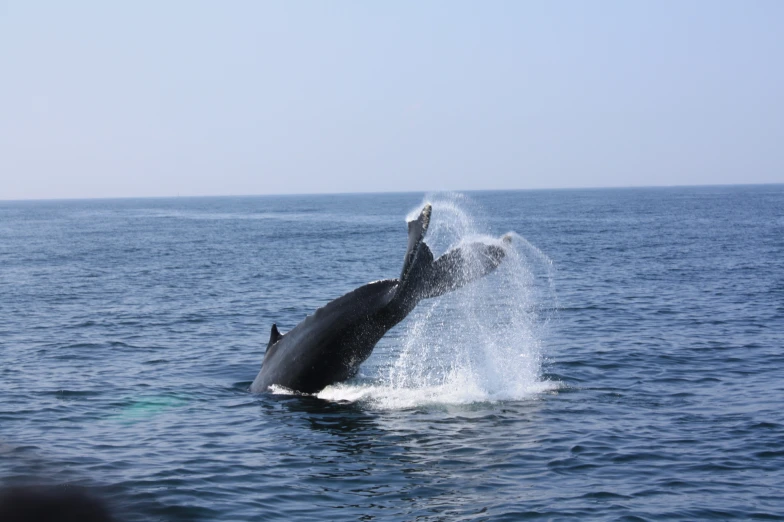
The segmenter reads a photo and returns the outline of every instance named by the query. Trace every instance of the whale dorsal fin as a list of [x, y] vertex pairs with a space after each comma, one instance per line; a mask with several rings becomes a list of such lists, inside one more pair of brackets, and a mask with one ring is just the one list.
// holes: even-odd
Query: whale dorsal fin
[[275, 323], [273, 323], [271, 330], [270, 337], [268, 345], [268, 349], [270, 347], [280, 340], [283, 336], [279, 331]]

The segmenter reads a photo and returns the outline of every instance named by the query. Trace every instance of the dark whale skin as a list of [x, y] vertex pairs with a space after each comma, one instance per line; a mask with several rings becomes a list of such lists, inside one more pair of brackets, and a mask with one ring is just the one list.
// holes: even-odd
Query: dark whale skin
[[361, 363], [368, 358], [377, 343], [387, 331], [400, 322], [407, 314], [401, 304], [394, 302], [399, 280], [385, 280], [367, 284], [320, 308], [268, 348], [261, 370], [251, 386], [251, 391], [258, 393], [266, 390], [273, 384], [304, 393], [316, 393], [330, 384], [348, 379], [355, 375]]
[[[409, 242], [400, 279], [387, 279], [366, 284], [321, 307], [283, 336], [274, 324], [261, 369], [250, 388], [253, 393], [267, 392], [274, 385], [303, 393], [317, 393], [327, 386], [355, 376], [361, 363], [367, 359], [380, 339], [411, 312], [421, 299], [435, 297], [454, 290], [493, 271], [506, 255], [503, 246], [474, 243], [449, 251], [434, 262], [432, 254], [423, 240], [429, 223], [431, 207], [427, 204], [417, 220], [409, 222]], [[505, 235], [502, 242], [509, 243], [510, 237]]]

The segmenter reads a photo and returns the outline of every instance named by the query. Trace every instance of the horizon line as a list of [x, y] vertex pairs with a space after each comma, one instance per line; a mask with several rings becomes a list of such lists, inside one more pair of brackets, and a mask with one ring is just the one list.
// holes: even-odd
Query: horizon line
[[338, 196], [361, 195], [394, 194], [421, 194], [454, 192], [455, 193], [512, 192], [557, 191], [582, 190], [604, 190], [613, 189], [617, 190], [640, 189], [692, 188], [729, 187], [759, 187], [784, 185], [784, 181], [780, 182], [687, 184], [651, 185], [619, 185], [597, 186], [549, 187], [502, 189], [473, 189], [463, 190], [457, 189], [386, 191], [320, 192], [233, 194], [174, 195], [138, 196], [51, 197], [33, 198], [0, 198], [0, 202], [4, 202], [85, 201], [147, 199], [207, 198], [276, 197], [301, 196]]

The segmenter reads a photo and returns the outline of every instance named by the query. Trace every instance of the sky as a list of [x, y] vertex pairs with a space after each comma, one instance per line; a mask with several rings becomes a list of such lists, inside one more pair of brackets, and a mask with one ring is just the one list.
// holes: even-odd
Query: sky
[[492, 1], [164, 1], [115, 2], [0, 0], [0, 199], [21, 199], [276, 194], [772, 183], [784, 183], [784, 2], [778, 0]]

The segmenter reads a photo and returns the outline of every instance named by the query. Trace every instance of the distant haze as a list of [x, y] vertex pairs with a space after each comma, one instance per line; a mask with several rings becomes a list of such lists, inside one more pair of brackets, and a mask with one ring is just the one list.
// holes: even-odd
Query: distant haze
[[784, 1], [676, 1], [304, 2], [216, 1], [50, 2], [0, 0], [0, 199], [499, 189], [784, 182]]

